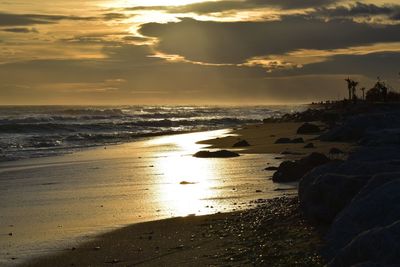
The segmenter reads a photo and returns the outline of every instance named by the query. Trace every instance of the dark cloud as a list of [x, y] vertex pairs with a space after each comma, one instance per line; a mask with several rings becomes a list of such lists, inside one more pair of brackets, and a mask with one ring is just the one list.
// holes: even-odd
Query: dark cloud
[[82, 17], [72, 16], [54, 15], [32, 14], [20, 14], [4, 13], [0, 13], [0, 26], [26, 26], [40, 24], [51, 24], [56, 23], [62, 20], [94, 20], [97, 18], [91, 17]]
[[38, 33], [37, 29], [33, 28], [24, 28], [26, 27], [22, 28], [18, 27], [19, 28], [5, 28], [0, 30], [2, 31], [16, 33]]
[[126, 19], [130, 17], [132, 17], [125, 14], [119, 13], [105, 13], [107, 14], [103, 14], [103, 18], [106, 20], [119, 20]]
[[395, 18], [395, 14], [399, 14], [400, 10], [400, 5], [386, 5], [380, 6], [373, 4], [369, 4], [357, 2], [348, 6], [338, 6], [329, 8], [325, 7], [317, 8], [313, 15], [324, 16], [332, 18], [343, 17], [350, 17], [348, 18], [357, 17], [367, 17], [379, 15], [385, 15], [391, 18]]
[[156, 37], [160, 40], [158, 49], [169, 54], [177, 54], [185, 57], [190, 60], [213, 63], [240, 63], [252, 57], [284, 53], [300, 49], [317, 49], [321, 50], [343, 48], [351, 46], [366, 45], [381, 42], [393, 42], [400, 41], [400, 25], [390, 25], [378, 27], [366, 24], [357, 23], [350, 20], [325, 20], [300, 16], [283, 17], [281, 21], [263, 22], [220, 22], [198, 21], [184, 18], [181, 22], [164, 24], [152, 23], [143, 25], [140, 32], [146, 36]]
[[[44, 95], [48, 101], [60, 100], [67, 101], [86, 101], [90, 103], [156, 103], [160, 104], [189, 103], [241, 103], [248, 100], [252, 103], [293, 102], [307, 102], [334, 98], [346, 93], [346, 87], [343, 80], [348, 74], [357, 79], [364, 77], [361, 81], [368, 89], [377, 75], [382, 75], [385, 79], [390, 78], [387, 73], [393, 73], [393, 77], [397, 74], [397, 69], [400, 58], [400, 53], [380, 53], [352, 56], [334, 56], [329, 61], [307, 65], [300, 69], [282, 70], [266, 74], [262, 68], [237, 67], [233, 66], [206, 66], [190, 64], [182, 62], [170, 64], [161, 59], [149, 57], [151, 50], [149, 46], [142, 46], [120, 45], [107, 47], [104, 52], [110, 58], [102, 60], [48, 60], [12, 63], [0, 65], [0, 78], [3, 82], [0, 86], [0, 94], [5, 102], [12, 95], [18, 96], [23, 87], [13, 87], [8, 85], [25, 83], [33, 89], [26, 89], [26, 95], [32, 103], [42, 100]], [[94, 84], [102, 83], [105, 79], [122, 79], [126, 82], [120, 84], [117, 90], [99, 93], [76, 91], [72, 90], [68, 93], [59, 91], [57, 84], [73, 83]], [[43, 93], [43, 83], [51, 85], [49, 90]], [[46, 73], [47, 80], [43, 81], [43, 73]], [[395, 82], [389, 82], [395, 86]]]
[[229, 0], [225, 1], [221, 1], [203, 2], [179, 6], [139, 6], [128, 8], [128, 10], [164, 10], [171, 13], [191, 13], [204, 14], [218, 12], [222, 12], [234, 10], [240, 10], [260, 8], [267, 7], [272, 7], [286, 9], [295, 9], [302, 8], [317, 7], [337, 2], [337, 0], [309, 0], [305, 1], [293, 0], [283, 0], [279, 1], [275, 0], [250, 0], [236, 1]]

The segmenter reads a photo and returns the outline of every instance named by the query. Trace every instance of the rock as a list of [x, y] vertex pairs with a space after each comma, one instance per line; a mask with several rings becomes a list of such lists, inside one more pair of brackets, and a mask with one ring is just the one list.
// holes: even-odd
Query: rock
[[199, 158], [227, 158], [238, 157], [240, 156], [238, 153], [226, 150], [221, 150], [213, 152], [211, 151], [200, 151], [194, 154], [193, 156]]
[[297, 129], [297, 134], [313, 134], [321, 132], [321, 131], [320, 127], [314, 124], [309, 123], [305, 123]]
[[238, 142], [233, 145], [233, 147], [246, 147], [251, 146], [246, 140], [242, 140]]
[[[353, 265], [362, 266], [376, 266], [400, 264], [400, 221], [397, 221], [390, 225], [383, 227], [377, 227], [366, 231], [357, 236], [347, 246], [343, 248], [333, 260], [329, 263], [328, 267], [355, 266]], [[365, 264], [369, 261], [369, 265]], [[372, 265], [372, 262], [376, 264]]]
[[378, 174], [372, 177], [357, 195], [357, 199], [359, 199], [366, 196], [372, 192], [372, 191], [381, 186], [387, 183], [395, 180], [400, 179], [400, 172], [393, 172], [395, 173], [390, 173]]
[[274, 171], [278, 170], [278, 167], [271, 166], [266, 168], [263, 170], [270, 171]]
[[349, 118], [341, 125], [338, 126], [326, 133], [320, 136], [320, 139], [324, 141], [356, 141], [368, 136], [372, 132], [380, 131], [390, 129], [399, 128], [398, 125], [400, 125], [400, 119], [399, 112], [379, 112], [381, 113], [366, 114], [356, 115]]
[[275, 143], [276, 144], [286, 144], [291, 143], [291, 139], [289, 138], [280, 138], [276, 140]]
[[321, 224], [321, 223], [326, 224], [331, 223], [339, 212], [346, 206], [367, 182], [370, 177], [368, 176], [350, 176], [335, 174], [331, 174], [324, 174], [318, 177], [302, 192], [300, 200], [300, 205], [305, 216], [310, 220], [316, 223]]
[[299, 197], [299, 202], [304, 201], [303, 198], [305, 193], [308, 188], [316, 179], [322, 175], [329, 173], [335, 173], [335, 172], [343, 163], [343, 161], [335, 160], [325, 164], [317, 167], [312, 170], [304, 176], [302, 178], [299, 183], [298, 191]]
[[341, 150], [337, 148], [331, 148], [329, 152], [329, 154], [333, 155], [337, 155], [344, 154], [344, 151]]
[[363, 194], [355, 197], [351, 203], [338, 215], [327, 235], [327, 243], [326, 256], [331, 259], [338, 251], [347, 245], [359, 234], [370, 229], [377, 227], [383, 227], [400, 220], [400, 195], [400, 179], [385, 183], [373, 190], [367, 195]]
[[348, 158], [350, 160], [367, 161], [372, 162], [383, 161], [387, 161], [400, 160], [400, 146], [390, 145], [391, 146], [385, 145], [387, 146], [367, 147], [361, 147], [357, 149], [351, 153], [350, 154]]
[[318, 166], [329, 162], [330, 161], [325, 155], [318, 153], [313, 153], [308, 156], [302, 159], [294, 161], [285, 161], [281, 163], [278, 169], [273, 176], [273, 182], [289, 182], [298, 181], [305, 174], [310, 171], [314, 168]]
[[304, 143], [304, 139], [302, 138], [296, 138], [292, 140], [291, 139], [291, 143]]
[[315, 148], [314, 144], [312, 143], [308, 143], [308, 144], [303, 147], [305, 148]]
[[302, 138], [296, 138], [292, 139], [288, 138], [280, 138], [275, 141], [275, 144], [286, 144], [295, 143], [293, 144], [300, 143], [304, 143], [304, 139]]

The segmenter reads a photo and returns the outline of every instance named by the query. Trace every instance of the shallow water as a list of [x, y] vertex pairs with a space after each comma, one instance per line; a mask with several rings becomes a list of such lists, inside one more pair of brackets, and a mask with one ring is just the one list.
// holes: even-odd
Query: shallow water
[[[140, 222], [192, 214], [208, 214], [249, 208], [249, 201], [261, 198], [269, 198], [283, 194], [275, 190], [277, 186], [268, 179], [273, 173], [263, 171], [267, 163], [274, 165], [280, 164], [273, 154], [255, 155], [243, 155], [237, 158], [225, 159], [199, 159], [191, 156], [204, 146], [195, 142], [228, 134], [227, 130], [214, 131], [158, 137], [147, 140], [102, 148], [93, 149], [63, 156], [42, 158], [0, 163], [0, 265], [14, 265], [30, 258], [74, 246], [85, 237], [126, 225]], [[190, 183], [184, 185], [182, 181]]]

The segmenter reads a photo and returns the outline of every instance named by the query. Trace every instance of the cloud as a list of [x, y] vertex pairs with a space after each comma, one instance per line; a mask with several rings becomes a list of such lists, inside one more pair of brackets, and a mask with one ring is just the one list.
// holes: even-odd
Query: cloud
[[54, 15], [32, 14], [20, 14], [4, 13], [0, 13], [0, 26], [26, 26], [40, 24], [51, 24], [56, 23], [62, 20], [94, 20], [97, 18], [91, 17], [66, 16], [64, 15]]
[[317, 8], [313, 14], [319, 16], [323, 16], [331, 18], [343, 18], [364, 17], [368, 17], [372, 16], [385, 15], [392, 19], [399, 19], [395, 17], [400, 11], [400, 5], [385, 5], [379, 6], [374, 4], [370, 4], [359, 2], [357, 2], [344, 7], [343, 5], [334, 7], [323, 7]]
[[162, 10], [166, 11], [170, 13], [189, 13], [206, 14], [219, 12], [223, 12], [235, 10], [244, 10], [260, 8], [269, 8], [292, 9], [309, 8], [318, 7], [331, 4], [337, 2], [337, 0], [309, 0], [305, 1], [293, 0], [282, 0], [278, 1], [274, 0], [226, 0], [224, 1], [212, 1], [195, 3], [186, 5], [170, 6], [137, 6], [126, 9], [133, 11], [142, 10]]
[[255, 22], [227, 22], [198, 21], [191, 19], [184, 19], [180, 22], [163, 24], [153, 23], [142, 25], [140, 33], [146, 36], [158, 38], [159, 42], [157, 49], [166, 54], [180, 55], [189, 60], [210, 63], [242, 63], [247, 59], [259, 56], [267, 56], [273, 54], [281, 54], [300, 49], [317, 49], [322, 50], [344, 48], [352, 46], [366, 45], [381, 42], [400, 42], [400, 25], [387, 25], [376, 27], [372, 25], [354, 22], [350, 20], [325, 20], [303, 16], [286, 16], [279, 21]]
[[14, 33], [38, 33], [38, 30], [34, 28], [24, 28], [26, 27], [22, 28], [18, 27], [19, 28], [5, 28], [0, 30], [2, 31]]

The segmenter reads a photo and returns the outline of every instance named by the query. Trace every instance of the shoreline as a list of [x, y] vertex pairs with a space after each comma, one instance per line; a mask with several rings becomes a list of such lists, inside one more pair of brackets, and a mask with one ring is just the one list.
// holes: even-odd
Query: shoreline
[[[268, 149], [275, 147], [273, 151], [277, 156], [277, 152], [289, 148], [298, 153], [295, 155], [283, 155], [279, 158], [278, 162], [284, 159], [297, 158], [301, 156], [300, 154], [312, 152], [308, 149], [304, 149], [304, 144], [284, 144], [286, 145], [275, 144], [271, 141], [283, 136], [288, 137], [292, 137], [297, 135], [292, 131], [302, 123], [266, 123], [261, 125], [247, 125], [242, 128], [227, 132], [226, 132], [225, 137], [220, 137], [213, 139], [203, 140], [197, 143], [203, 145], [211, 145], [211, 147], [204, 146], [204, 149], [211, 149], [228, 148], [232, 149], [231, 143], [240, 139], [244, 139], [250, 137], [251, 142], [254, 144], [252, 149], [245, 150], [244, 148], [235, 149], [241, 153], [249, 155], [269, 152]], [[199, 224], [204, 224], [204, 220], [213, 220], [219, 218], [235, 218], [244, 213], [253, 214], [265, 212], [264, 208], [260, 207], [253, 209], [249, 206], [244, 210], [231, 213], [215, 213], [211, 215], [180, 218], [173, 218], [136, 224], [128, 226], [97, 236], [96, 241], [105, 242], [108, 244], [108, 241], [104, 241], [102, 238], [125, 231], [132, 231], [128, 229], [134, 229], [143, 227], [147, 229], [147, 224], [154, 228], [164, 228], [161, 226], [165, 223], [180, 221], [180, 225], [184, 224], [188, 224], [192, 226], [197, 225], [199, 219], [202, 222]], [[91, 250], [86, 246], [94, 242], [89, 241], [89, 243], [83, 242], [81, 246], [75, 247], [57, 254], [55, 255], [50, 255], [37, 259], [33, 259], [28, 262], [22, 264], [21, 266], [52, 266], [56, 260], [61, 267], [63, 261], [70, 257], [75, 257], [73, 253], [77, 254], [76, 261], [80, 263], [85, 260], [83, 257], [85, 253], [81, 254], [81, 257], [76, 251], [82, 250], [87, 252]], [[124, 262], [131, 262], [133, 259], [122, 260], [117, 257], [110, 256], [105, 254], [109, 249], [102, 252], [98, 252], [103, 250], [97, 248], [103, 246], [94, 246], [97, 256], [91, 259], [96, 262], [96, 266], [100, 266], [103, 264], [119, 264], [124, 267]], [[145, 258], [160, 259], [159, 255], [160, 251], [156, 249], [150, 252], [152, 256], [146, 255], [134, 255], [140, 257], [134, 261], [146, 263]], [[315, 242], [310, 245], [317, 246], [320, 241], [315, 241], [320, 237], [313, 229], [311, 232], [303, 233], [305, 236], [312, 237]], [[326, 149], [327, 146], [338, 145], [339, 143], [334, 142], [324, 146], [317, 145], [312, 151], [320, 151]], [[113, 238], [109, 245], [113, 247], [119, 244], [121, 240], [118, 238]], [[285, 212], [286, 208], [281, 206], [281, 208], [275, 208], [270, 205], [268, 209], [276, 210], [274, 212]], [[315, 135], [305, 135], [303, 136], [308, 142], [308, 139], [314, 139]], [[314, 266], [323, 266], [320, 264], [321, 260], [317, 255], [318, 261], [312, 260], [317, 264]], [[272, 203], [275, 201], [275, 206], [279, 204], [279, 199], [268, 200]], [[263, 143], [267, 141], [268, 145], [259, 147], [258, 142]], [[206, 257], [207, 261], [213, 262], [214, 258], [212, 257]], [[298, 210], [298, 205], [293, 203], [292, 208]], [[266, 219], [268, 222], [274, 218], [266, 218], [269, 216], [264, 216], [263, 219]], [[217, 227], [221, 226], [218, 222], [211, 227]], [[307, 244], [307, 240], [302, 240], [298, 241]], [[146, 237], [153, 241], [154, 236]], [[299, 212], [296, 212], [297, 216], [302, 219]], [[185, 262], [180, 262], [179, 265], [185, 265]], [[342, 144], [347, 148], [349, 148], [348, 144]], [[285, 195], [285, 189], [280, 193]], [[266, 139], [265, 133], [267, 133], [269, 138]], [[265, 162], [265, 166], [268, 166], [269, 162]], [[277, 191], [281, 185], [278, 184]], [[171, 224], [169, 227], [175, 228]], [[291, 228], [287, 224], [285, 227]], [[226, 244], [221, 246], [226, 248]], [[101, 259], [107, 257], [108, 260]], [[243, 261], [240, 265], [245, 264]], [[267, 179], [267, 171], [265, 174]], [[262, 202], [266, 200], [258, 200]], [[162, 240], [159, 242], [167, 242]], [[143, 241], [135, 241], [139, 243]], [[248, 246], [252, 246], [249, 242]], [[176, 256], [176, 253], [172, 253], [172, 254]], [[269, 259], [261, 259], [265, 261]], [[233, 264], [234, 262], [227, 261]], [[314, 246], [314, 253], [316, 250]], [[256, 134], [261, 132], [262, 134]], [[250, 264], [248, 261], [246, 264]], [[133, 242], [134, 240], [129, 240]]]

